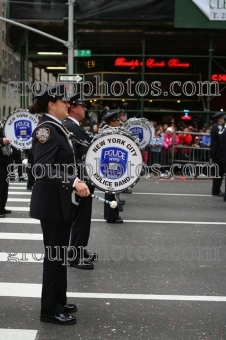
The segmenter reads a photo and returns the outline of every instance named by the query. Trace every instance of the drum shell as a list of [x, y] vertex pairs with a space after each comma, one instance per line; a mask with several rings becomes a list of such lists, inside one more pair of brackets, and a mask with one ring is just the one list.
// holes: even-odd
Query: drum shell
[[87, 151], [85, 159], [85, 165], [86, 171], [89, 176], [89, 178], [94, 185], [101, 190], [107, 192], [121, 192], [132, 187], [136, 184], [140, 177], [142, 169], [142, 155], [139, 147], [135, 141], [133, 136], [121, 129], [116, 130], [114, 129], [104, 129], [100, 134], [96, 135]]
[[12, 147], [18, 150], [22, 150], [31, 149], [32, 145], [32, 134], [34, 130], [38, 123], [38, 119], [36, 115], [31, 114], [28, 110], [17, 110], [12, 113], [12, 114], [8, 116], [4, 124], [3, 129], [4, 135], [11, 140], [11, 143], [10, 143]]

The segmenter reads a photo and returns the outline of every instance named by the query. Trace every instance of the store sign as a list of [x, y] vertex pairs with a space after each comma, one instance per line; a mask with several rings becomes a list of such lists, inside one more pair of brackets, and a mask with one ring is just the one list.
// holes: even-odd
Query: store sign
[[[178, 59], [176, 58], [172, 58], [168, 60], [165, 60], [157, 61], [153, 58], [148, 58], [146, 61], [145, 65], [146, 67], [151, 69], [156, 68], [171, 68], [178, 69], [183, 68], [189, 68], [191, 63], [187, 62], [182, 62]], [[137, 59], [130, 60], [130, 61], [125, 59], [127, 58], [120, 57], [115, 60], [114, 66], [117, 67], [127, 67], [131, 69], [134, 69], [138, 67], [142, 67], [143, 62]]]
[[226, 74], [214, 74], [211, 76], [211, 80], [214, 81], [224, 83], [226, 82]]
[[184, 115], [182, 116], [181, 117], [182, 120], [185, 120], [190, 121], [192, 119], [190, 115], [189, 117], [189, 110], [184, 110]]
[[226, 1], [224, 0], [191, 0], [207, 17], [209, 20], [226, 21]]

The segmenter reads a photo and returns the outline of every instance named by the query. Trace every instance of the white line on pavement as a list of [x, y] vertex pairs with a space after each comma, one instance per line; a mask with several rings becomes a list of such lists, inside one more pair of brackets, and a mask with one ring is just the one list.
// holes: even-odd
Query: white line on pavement
[[[166, 220], [168, 221], [160, 220], [125, 220], [123, 219], [124, 222], [129, 223], [142, 223], [161, 224], [178, 224], [203, 225], [225, 225], [225, 222], [207, 221], [172, 221]], [[38, 220], [31, 218], [11, 218], [6, 215], [6, 218], [2, 218], [0, 222], [4, 224], [5, 223], [11, 224], [9, 223], [17, 224], [40, 224], [39, 220]], [[95, 222], [107, 222], [103, 219], [93, 219], [90, 221]]]
[[37, 334], [37, 330], [18, 329], [4, 329], [0, 328], [0, 339], [5, 340], [14, 340], [12, 339], [21, 340], [35, 340]]
[[[67, 295], [68, 297], [85, 298], [111, 299], [116, 299], [139, 300], [150, 300], [187, 301], [199, 301], [226, 302], [226, 296], [201, 296], [179, 295], [168, 295], [146, 294], [128, 294], [106, 293], [95, 293], [73, 292], [68, 292]], [[41, 292], [42, 284], [17, 283], [5, 282], [0, 282], [0, 296], [14, 297], [18, 297], [41, 298]]]

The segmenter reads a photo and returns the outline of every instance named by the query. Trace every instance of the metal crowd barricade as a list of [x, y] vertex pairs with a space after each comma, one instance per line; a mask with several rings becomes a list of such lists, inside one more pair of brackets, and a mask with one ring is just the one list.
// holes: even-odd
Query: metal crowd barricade
[[210, 136], [211, 135], [206, 133], [190, 132], [176, 131], [175, 133], [176, 135], [183, 134], [188, 134], [192, 135], [193, 139], [191, 145], [183, 145], [173, 143], [171, 148], [166, 149], [162, 147], [160, 152], [152, 152], [152, 148], [149, 149], [149, 157], [148, 164], [150, 169], [153, 164], [160, 164], [161, 166], [160, 171], [163, 173], [168, 170], [173, 166], [175, 172], [185, 173], [184, 174], [189, 177], [194, 177], [199, 174], [204, 177], [206, 172], [207, 176], [208, 174], [207, 168], [211, 164], [210, 159], [210, 147], [203, 147], [201, 144], [200, 147], [191, 146], [194, 144], [194, 139], [197, 135], [199, 137], [201, 142], [201, 137], [205, 135]]

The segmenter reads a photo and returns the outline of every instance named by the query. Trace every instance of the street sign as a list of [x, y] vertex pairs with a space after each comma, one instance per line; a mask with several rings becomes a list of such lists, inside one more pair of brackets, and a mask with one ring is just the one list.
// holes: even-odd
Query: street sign
[[74, 57], [91, 57], [91, 50], [85, 50], [75, 49], [74, 52]]
[[84, 74], [73, 74], [71, 75], [67, 74], [59, 74], [58, 77], [58, 82], [77, 82], [84, 81]]

